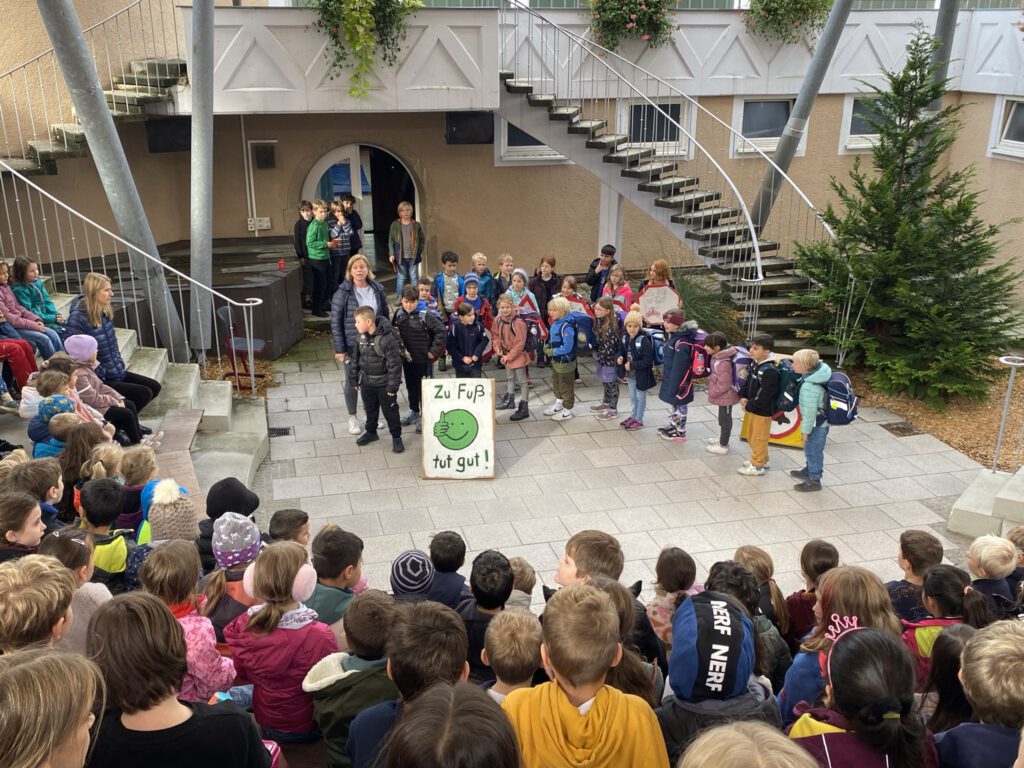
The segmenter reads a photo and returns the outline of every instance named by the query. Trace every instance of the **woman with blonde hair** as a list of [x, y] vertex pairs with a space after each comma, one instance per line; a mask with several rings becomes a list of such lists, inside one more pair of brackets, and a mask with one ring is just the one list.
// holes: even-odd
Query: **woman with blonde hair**
[[359, 335], [355, 327], [355, 312], [362, 306], [371, 306], [376, 314], [376, 325], [389, 326], [389, 308], [384, 287], [375, 279], [368, 260], [363, 254], [354, 254], [348, 261], [344, 280], [333, 296], [330, 315], [331, 333], [336, 360], [343, 364], [345, 375], [343, 391], [349, 419], [349, 434], [360, 435], [363, 430], [357, 417], [358, 394], [355, 388], [358, 372], [351, 367], [351, 354], [358, 342]]
[[741, 721], [717, 727], [702, 734], [687, 749], [677, 768], [817, 768], [818, 764], [807, 752], [786, 737], [778, 730], [762, 723]]
[[105, 693], [104, 682], [98, 666], [80, 654], [48, 649], [34, 649], [0, 657], [0, 750], [5, 768], [83, 768], [90, 744], [90, 730], [95, 722], [94, 709], [102, 712]]
[[[109, 278], [102, 274], [91, 272], [83, 279], [82, 292], [72, 303], [66, 326], [68, 335], [84, 334], [95, 338], [97, 342], [96, 354], [98, 363], [94, 370], [102, 381], [135, 405], [136, 412], [140, 411], [161, 392], [159, 382], [128, 370], [119, 349], [113, 323], [113, 290]], [[141, 427], [142, 434], [151, 434], [150, 428]]]

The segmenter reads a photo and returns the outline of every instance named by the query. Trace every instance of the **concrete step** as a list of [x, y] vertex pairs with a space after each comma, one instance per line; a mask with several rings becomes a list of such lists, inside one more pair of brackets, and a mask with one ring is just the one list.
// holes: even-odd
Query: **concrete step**
[[138, 339], [135, 331], [127, 328], [115, 328], [115, 337], [116, 335], [119, 350], [124, 361], [130, 361], [135, 352], [138, 347]]
[[654, 161], [643, 163], [630, 167], [624, 169], [620, 172], [623, 177], [649, 180], [657, 179], [661, 174], [675, 172], [677, 169], [677, 164], [673, 161], [658, 161]]
[[231, 430], [233, 403], [233, 381], [216, 381], [208, 380], [200, 382], [199, 387], [197, 406], [202, 412], [202, 419], [198, 429], [203, 432], [227, 432]]
[[691, 190], [682, 192], [666, 197], [657, 198], [654, 203], [656, 207], [675, 209], [681, 209], [690, 210], [697, 206], [707, 202], [718, 201], [721, 197], [721, 193], [707, 190]]
[[593, 137], [587, 141], [585, 145], [587, 148], [600, 149], [608, 151], [614, 150], [624, 144], [628, 141], [628, 136], [624, 134], [601, 134], [603, 135]]
[[722, 206], [708, 206], [677, 214], [672, 217], [673, 222], [691, 226], [707, 227], [716, 225], [723, 218], [733, 219], [741, 214], [741, 209]]
[[68, 317], [72, 303], [75, 297], [74, 295], [61, 293], [56, 293], [48, 289], [49, 295], [55, 306], [58, 313], [66, 319]]
[[527, 97], [528, 102], [531, 106], [540, 107], [550, 107], [554, 105], [556, 98], [555, 94], [548, 93], [540, 94], [530, 93]]
[[663, 176], [637, 185], [640, 191], [655, 193], [660, 196], [670, 196], [686, 188], [696, 186], [700, 180], [696, 177], [678, 176]]
[[69, 147], [87, 147], [87, 142], [85, 132], [83, 127], [77, 123], [57, 123], [50, 126], [50, 134], [54, 141], [60, 142], [65, 144]]
[[1019, 469], [995, 496], [992, 510], [994, 515], [1004, 520], [1017, 524], [1024, 523], [1024, 469]]
[[[754, 266], [752, 256], [754, 252], [752, 242], [747, 240], [721, 245], [698, 247], [698, 254], [705, 257], [723, 260], [729, 264], [729, 269], [735, 270], [745, 268], [749, 258], [749, 266]], [[795, 265], [793, 261], [781, 258], [765, 258], [764, 254], [778, 250], [779, 243], [772, 241], [761, 241], [759, 245], [762, 256], [762, 268], [764, 272], [775, 272], [792, 269]], [[733, 266], [738, 263], [733, 260], [738, 258], [744, 258], [743, 267]], [[719, 271], [716, 266], [712, 266], [713, 271]]]
[[519, 94], [527, 94], [532, 93], [533, 89], [532, 84], [526, 81], [517, 81], [512, 79], [508, 79], [503, 82], [508, 93]]
[[141, 105], [127, 103], [125, 100], [108, 97], [106, 101], [108, 107], [115, 118], [126, 118], [145, 119], [145, 112]]
[[[20, 157], [0, 157], [6, 165], [10, 166], [14, 171], [26, 176], [51, 175], [55, 175], [57, 171], [55, 164], [51, 163], [41, 164], [35, 158], [31, 157], [26, 158]], [[6, 174], [8, 173], [5, 169], [2, 173]]]
[[128, 370], [132, 372], [155, 380], [162, 383], [168, 364], [168, 352], [165, 348], [138, 347], [128, 364]]
[[[142, 95], [165, 97], [170, 97], [168, 88], [150, 84], [119, 83], [115, 83], [114, 93], [136, 93]], [[167, 100], [161, 97], [160, 101]]]
[[513, 71], [505, 70], [499, 70], [499, 80], [504, 81], [514, 78], [515, 73]]
[[202, 418], [202, 411], [198, 409], [176, 408], [167, 411], [161, 420], [160, 428], [164, 433], [160, 446], [157, 450], [158, 455], [164, 453], [189, 452]]
[[114, 76], [112, 80], [113, 84], [121, 88], [127, 89], [132, 86], [155, 88], [168, 88], [180, 84], [183, 78], [176, 76], [168, 76], [164, 77], [152, 74], [127, 74]]
[[654, 153], [654, 149], [650, 148], [627, 148], [607, 153], [603, 156], [603, 161], [607, 163], [614, 163], [623, 164], [628, 166], [635, 165], [648, 158], [653, 157]]
[[[756, 263], [752, 258], [735, 261], [731, 260], [720, 261], [711, 265], [711, 269], [714, 273], [725, 275], [738, 272], [756, 273]], [[761, 257], [762, 273], [768, 274], [793, 268], [793, 262], [783, 258], [767, 258]], [[711, 255], [716, 258], [725, 258], [724, 255], [717, 256]], [[749, 250], [743, 255], [751, 255]], [[735, 255], [731, 255], [727, 258], [735, 258]]]
[[607, 127], [607, 122], [603, 120], [591, 119], [583, 119], [572, 123], [568, 126], [567, 131], [572, 134], [584, 134], [590, 136], [597, 132]]
[[[798, 290], [807, 289], [810, 284], [806, 278], [795, 275], [783, 274], [765, 278], [761, 285], [762, 293], [777, 293], [782, 292], [787, 293], [791, 291]], [[739, 288], [741, 284], [736, 284], [733, 288]]]
[[552, 106], [549, 110], [549, 119], [556, 121], [573, 121], [577, 119], [581, 112], [580, 108], [569, 106]]
[[185, 60], [177, 58], [150, 58], [146, 59], [134, 60], [130, 62], [130, 72], [134, 75], [154, 75], [162, 77], [181, 77], [187, 74]]
[[[804, 331], [818, 328], [824, 323], [820, 318], [801, 316], [766, 316], [759, 313], [756, 326], [759, 330], [771, 333], [778, 333], [782, 331], [794, 329]], [[744, 319], [748, 316], [744, 314]]]
[[973, 538], [987, 534], [1000, 535], [1003, 527], [1003, 519], [994, 513], [994, 505], [997, 497], [1014, 477], [1008, 473], [996, 472], [987, 469], [980, 471], [977, 477], [954, 504], [947, 522], [947, 529], [952, 532]]
[[687, 232], [687, 237], [702, 240], [713, 240], [719, 242], [730, 242], [735, 239], [749, 236], [750, 230], [747, 224], [738, 222], [691, 230]]
[[200, 374], [198, 365], [191, 363], [168, 363], [164, 375], [161, 394], [144, 409], [140, 417], [150, 420], [161, 418], [169, 411], [173, 409], [192, 409], [197, 401], [200, 381]]
[[235, 398], [233, 402], [231, 432], [198, 432], [193, 443], [192, 460], [200, 487], [206, 490], [215, 482], [227, 476], [234, 476], [248, 486], [252, 485], [257, 469], [269, 452], [269, 443], [265, 402], [263, 398]]
[[779, 296], [766, 296], [759, 299], [748, 298], [738, 295], [733, 295], [733, 300], [741, 305], [749, 305], [757, 302], [760, 309], [759, 314], [765, 314], [769, 315], [781, 312], [786, 313], [799, 308], [799, 303], [795, 297], [789, 295]]
[[105, 97], [108, 103], [115, 103], [120, 109], [123, 105], [136, 106], [142, 106], [149, 104], [166, 102], [171, 99], [170, 95], [162, 92], [147, 93], [134, 90], [127, 90], [118, 89], [104, 91]]
[[800, 337], [788, 336], [786, 337], [775, 337], [774, 342], [775, 342], [774, 351], [785, 354], [792, 354], [798, 350], [812, 346], [824, 357], [832, 357], [838, 354], [838, 350], [835, 346], [829, 345], [824, 346], [818, 345], [813, 345], [810, 339], [805, 337]]

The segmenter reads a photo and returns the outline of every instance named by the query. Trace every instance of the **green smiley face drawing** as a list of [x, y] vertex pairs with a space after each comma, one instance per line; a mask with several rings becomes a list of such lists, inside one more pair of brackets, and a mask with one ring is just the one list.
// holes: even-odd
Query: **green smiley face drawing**
[[477, 420], [469, 411], [462, 409], [458, 409], [447, 412], [441, 412], [438, 422], [434, 426], [433, 433], [443, 447], [453, 451], [463, 449], [470, 445], [478, 435], [479, 427]]

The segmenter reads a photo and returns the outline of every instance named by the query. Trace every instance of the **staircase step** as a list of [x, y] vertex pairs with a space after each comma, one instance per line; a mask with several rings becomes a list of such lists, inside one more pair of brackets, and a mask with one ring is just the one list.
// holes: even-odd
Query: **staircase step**
[[88, 148], [81, 146], [65, 146], [62, 141], [48, 140], [31, 140], [27, 142], [30, 156], [36, 157], [41, 164], [60, 159], [86, 156]]
[[513, 71], [505, 70], [500, 70], [498, 74], [500, 80], [505, 81], [514, 78], [515, 73]]
[[187, 74], [185, 59], [175, 58], [148, 58], [150, 59], [131, 60], [130, 65], [130, 72], [134, 75], [154, 75], [162, 77], [181, 77]]
[[593, 137], [586, 142], [585, 146], [588, 148], [608, 150], [616, 149], [621, 145], [627, 142], [628, 136], [624, 134], [604, 134], [604, 135]]
[[531, 83], [524, 81], [518, 81], [511, 79], [506, 79], [504, 82], [506, 90], [510, 93], [519, 94], [527, 94], [532, 93], [533, 87]]
[[636, 164], [645, 159], [653, 156], [655, 152], [653, 148], [627, 148], [604, 154], [603, 161], [609, 163], [618, 163], [628, 165]]
[[69, 147], [87, 147], [87, 142], [84, 128], [79, 123], [58, 123], [50, 125], [50, 133], [54, 140], [63, 144]]
[[994, 514], [994, 506], [998, 495], [1014, 476], [1004, 472], [996, 472], [986, 469], [980, 471], [975, 479], [954, 504], [947, 522], [947, 529], [955, 533], [973, 538], [987, 534], [1000, 535], [1003, 525], [1003, 518]]
[[[782, 291], [786, 292], [798, 290], [807, 289], [810, 285], [807, 279], [797, 275], [783, 274], [765, 278], [760, 285], [762, 293], [776, 293]], [[744, 284], [737, 281], [729, 283], [735, 289], [741, 288]]]
[[120, 108], [124, 105], [134, 106], [139, 106], [147, 104], [167, 102], [172, 99], [167, 93], [144, 93], [136, 91], [122, 90], [117, 90], [105, 90], [104, 95], [108, 103], [113, 103]]
[[[810, 347], [812, 344], [809, 338], [787, 337], [776, 337], [774, 340], [774, 351], [784, 354], [792, 354], [798, 350]], [[829, 345], [815, 345], [815, 349], [824, 357], [833, 357], [838, 354], [838, 350], [835, 346]]]
[[198, 429], [203, 415], [200, 409], [177, 408], [166, 411], [160, 424], [160, 429], [165, 433], [161, 439], [161, 445], [157, 450], [158, 455], [165, 453], [189, 452]]
[[133, 355], [128, 365], [128, 371], [162, 382], [168, 363], [168, 351], [163, 348], [139, 347]]
[[787, 313], [793, 310], [799, 309], [800, 305], [796, 298], [792, 295], [776, 296], [763, 296], [757, 299], [740, 294], [733, 294], [732, 298], [734, 302], [740, 305], [746, 305], [757, 304], [759, 308], [759, 314], [764, 315], [773, 315], [779, 313]]
[[641, 163], [635, 166], [623, 169], [620, 174], [625, 177], [650, 180], [658, 177], [662, 174], [677, 171], [677, 164], [672, 161], [652, 161], [645, 163]]
[[[748, 240], [741, 240], [729, 244], [699, 247], [698, 252], [700, 256], [721, 260], [733, 260], [743, 257], [751, 257], [754, 252], [752, 242]], [[793, 269], [795, 265], [793, 261], [779, 257], [770, 259], [764, 258], [764, 254], [778, 250], [779, 244], [773, 241], [759, 241], [763, 271], [777, 271]], [[752, 267], [754, 263], [751, 258], [748, 262]], [[744, 264], [748, 263], [745, 259]]]
[[596, 131], [604, 129], [607, 125], [607, 121], [592, 119], [586, 119], [574, 122], [568, 126], [567, 131], [572, 134], [580, 134], [593, 135]]
[[[66, 319], [70, 312], [70, 308], [75, 296], [71, 294], [67, 294], [56, 292], [50, 289], [49, 294], [58, 314], [62, 316]], [[49, 277], [44, 280], [51, 280]]]
[[150, 84], [116, 83], [115, 85], [114, 92], [119, 93], [137, 93], [141, 95], [149, 95], [154, 96], [169, 97], [169, 92], [168, 88]]
[[1018, 470], [995, 496], [992, 509], [993, 515], [1011, 523], [1018, 524], [1024, 521], [1024, 471]]
[[169, 363], [165, 371], [161, 394], [144, 409], [140, 416], [149, 419], [161, 417], [173, 408], [192, 409], [196, 402], [200, 380], [199, 367], [193, 363]]
[[135, 352], [138, 347], [138, 341], [137, 334], [133, 330], [125, 328], [115, 328], [115, 334], [119, 350], [123, 360], [130, 361]]
[[200, 381], [197, 406], [202, 410], [202, 419], [199, 427], [202, 432], [226, 432], [231, 430], [233, 399], [233, 383], [229, 381], [208, 381]]
[[579, 107], [565, 106], [552, 106], [549, 110], [549, 119], [557, 121], [573, 121], [580, 115], [581, 111]]
[[[55, 164], [51, 163], [40, 164], [35, 158], [9, 157], [2, 157], [0, 159], [13, 170], [25, 176], [44, 175], [54, 175], [57, 171]], [[8, 173], [5, 169], [2, 173]]]
[[143, 74], [133, 74], [117, 75], [112, 78], [113, 84], [122, 88], [130, 86], [137, 86], [153, 88], [168, 88], [182, 83], [182, 78], [179, 76], [161, 76], [153, 74], [141, 73]]
[[542, 107], [550, 107], [554, 105], [556, 97], [555, 94], [550, 93], [540, 94], [530, 93], [527, 97], [528, 102], [531, 106]]
[[[713, 272], [723, 275], [745, 272], [748, 277], [756, 273], [756, 262], [752, 259], [745, 259], [737, 261], [723, 260], [722, 256], [716, 256], [700, 253], [700, 255], [720, 259], [710, 267]], [[761, 257], [761, 269], [765, 275], [786, 270], [793, 268], [793, 262], [784, 258], [767, 258]]]
[[199, 432], [193, 443], [191, 459], [201, 488], [208, 489], [215, 482], [227, 476], [234, 476], [248, 486], [252, 485], [258, 467], [269, 452], [266, 406], [263, 398], [236, 398], [233, 403], [232, 428], [230, 432]]
[[742, 214], [740, 209], [721, 206], [708, 206], [710, 207], [696, 209], [671, 216], [673, 222], [691, 226], [713, 226], [723, 218], [731, 218]]
[[147, 118], [145, 113], [139, 108], [129, 106], [128, 110], [123, 109], [121, 104], [118, 108], [111, 108], [111, 115], [115, 122], [122, 123], [144, 122]]
[[126, 103], [125, 101], [120, 99], [116, 101], [111, 98], [107, 98], [106, 103], [115, 118], [133, 118], [139, 120], [145, 120], [144, 109], [139, 105]]
[[637, 186], [640, 191], [656, 193], [661, 196], [671, 195], [682, 189], [696, 185], [699, 181], [698, 177], [676, 176], [661, 176], [663, 177], [642, 183]]
[[[820, 328], [822, 324], [822, 320], [818, 318], [799, 316], [764, 316], [759, 314], [756, 324], [757, 329], [767, 332], [776, 332], [780, 329], [787, 330], [793, 329], [800, 330], [807, 330]], [[743, 318], [747, 319], [748, 315], [744, 315]]]
[[158, 474], [160, 478], [172, 478], [187, 491], [195, 511], [197, 521], [205, 518], [205, 494], [204, 489], [200, 484], [193, 465], [190, 451], [161, 452], [158, 448], [157, 462], [158, 466]]
[[727, 242], [736, 238], [749, 235], [750, 230], [746, 223], [732, 223], [693, 230], [686, 232], [687, 237], [702, 240], [716, 240], [720, 242]]
[[721, 193], [704, 190], [694, 190], [685, 192], [666, 197], [659, 198], [655, 200], [655, 206], [664, 208], [685, 209], [690, 209], [705, 202], [717, 200], [721, 197]]

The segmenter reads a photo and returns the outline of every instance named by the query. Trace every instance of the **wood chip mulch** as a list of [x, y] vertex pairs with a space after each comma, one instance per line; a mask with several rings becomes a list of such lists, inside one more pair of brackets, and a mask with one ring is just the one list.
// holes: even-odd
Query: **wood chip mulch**
[[[278, 382], [273, 379], [274, 369], [273, 361], [256, 359], [254, 363], [254, 369], [256, 373], [265, 373], [264, 378], [255, 378], [256, 395], [265, 397], [268, 389], [279, 386]], [[219, 363], [217, 358], [211, 358], [201, 369], [201, 380], [222, 380], [225, 374], [232, 375], [231, 360], [226, 355], [221, 357]], [[235, 394], [245, 396], [250, 395], [250, 390], [246, 387], [239, 391], [236, 387]], [[248, 381], [248, 376], [240, 373], [240, 377]], [[234, 377], [230, 376], [230, 380], [234, 383]]]

